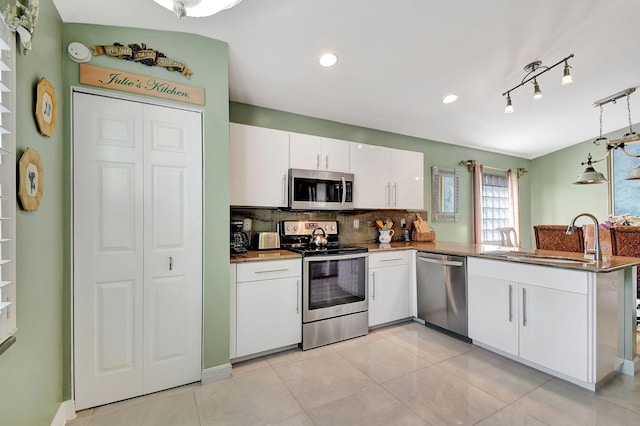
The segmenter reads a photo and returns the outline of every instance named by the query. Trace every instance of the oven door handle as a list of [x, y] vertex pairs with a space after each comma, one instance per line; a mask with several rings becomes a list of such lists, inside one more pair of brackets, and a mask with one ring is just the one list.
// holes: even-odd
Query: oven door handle
[[328, 255], [306, 256], [302, 257], [304, 262], [319, 262], [335, 260], [343, 260], [359, 258], [368, 258], [368, 252], [361, 252], [359, 253], [350, 254]]

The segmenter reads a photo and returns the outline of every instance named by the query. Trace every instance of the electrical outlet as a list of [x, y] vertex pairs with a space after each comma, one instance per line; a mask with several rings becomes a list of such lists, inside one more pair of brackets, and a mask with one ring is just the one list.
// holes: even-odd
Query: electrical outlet
[[353, 222], [353, 229], [355, 230], [359, 229], [359, 221], [358, 219], [354, 219]]
[[251, 231], [252, 226], [252, 222], [250, 218], [246, 218], [244, 219], [243, 220], [243, 231], [246, 232], [247, 232]]

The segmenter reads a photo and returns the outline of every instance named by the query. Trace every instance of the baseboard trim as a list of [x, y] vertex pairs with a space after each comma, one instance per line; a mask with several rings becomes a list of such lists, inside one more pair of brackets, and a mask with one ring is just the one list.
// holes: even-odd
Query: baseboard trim
[[221, 380], [227, 379], [232, 377], [232, 365], [229, 363], [217, 366], [202, 370], [201, 381], [202, 385], [206, 385], [206, 384]]
[[622, 369], [621, 367], [621, 372], [626, 375], [633, 376], [640, 370], [640, 358], [638, 357], [637, 357], [633, 360], [626, 360], [628, 359], [623, 360]]
[[54, 418], [51, 423], [51, 426], [65, 426], [67, 421], [72, 420], [76, 418], [75, 405], [74, 400], [69, 400], [61, 403], [58, 409]]

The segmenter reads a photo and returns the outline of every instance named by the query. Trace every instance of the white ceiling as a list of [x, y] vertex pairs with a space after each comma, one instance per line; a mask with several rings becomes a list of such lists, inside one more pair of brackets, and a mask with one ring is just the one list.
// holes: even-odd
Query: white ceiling
[[[627, 88], [640, 85], [640, 1], [636, 0], [394, 0], [243, 0], [238, 6], [207, 18], [185, 18], [180, 20], [151, 0], [112, 0], [98, 2], [82, 0], [53, 0], [64, 22], [123, 26], [195, 33], [230, 43], [230, 100], [412, 136], [520, 156], [530, 159], [598, 136], [599, 111], [592, 102]], [[561, 87], [562, 64], [541, 76], [538, 81], [545, 96], [534, 103], [531, 83], [511, 93], [516, 113], [505, 115], [502, 93], [519, 83], [525, 75], [524, 66], [537, 59], [550, 66], [572, 53], [576, 55], [570, 62], [575, 84]], [[603, 128], [604, 134], [628, 125], [625, 101], [605, 106]], [[325, 70], [316, 63], [320, 53], [329, 50], [340, 56], [337, 66]], [[640, 121], [640, 92], [631, 96], [632, 120]], [[448, 93], [458, 94], [459, 101], [444, 105], [440, 100]], [[169, 55], [180, 61], [179, 51]]]

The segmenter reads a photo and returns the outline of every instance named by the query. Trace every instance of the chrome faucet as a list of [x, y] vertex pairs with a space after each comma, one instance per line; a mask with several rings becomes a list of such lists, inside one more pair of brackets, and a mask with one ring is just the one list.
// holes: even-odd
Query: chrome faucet
[[[602, 260], [602, 255], [599, 238], [599, 224], [597, 218], [591, 214], [587, 213], [581, 213], [574, 217], [571, 221], [567, 229], [566, 234], [573, 235], [574, 231], [575, 221], [580, 217], [584, 216], [588, 217], [592, 219], [594, 223], [594, 238], [595, 242], [594, 255], [594, 260], [597, 262]], [[586, 254], [586, 248], [585, 251]]]

